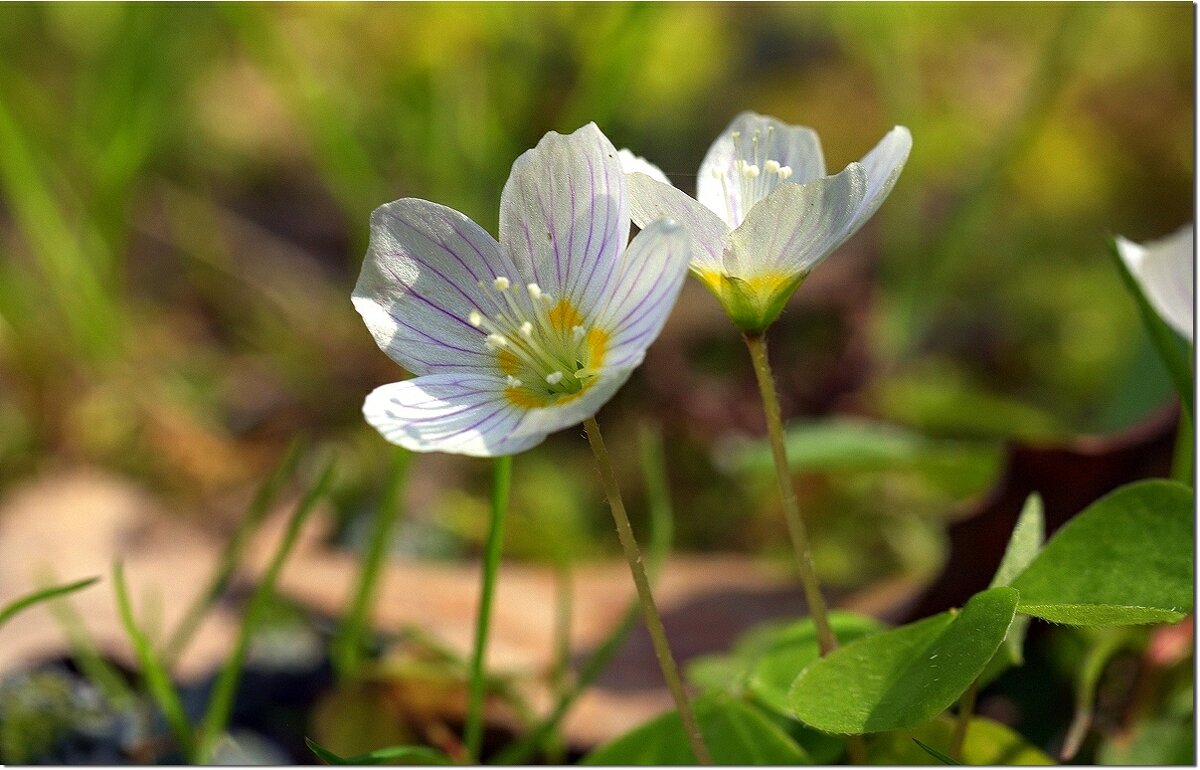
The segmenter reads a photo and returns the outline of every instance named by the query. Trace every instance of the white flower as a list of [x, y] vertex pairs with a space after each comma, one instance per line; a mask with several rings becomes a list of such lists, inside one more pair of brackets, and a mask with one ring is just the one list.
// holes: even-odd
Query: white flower
[[696, 201], [672, 186], [662, 172], [645, 160], [624, 150], [621, 157], [630, 182], [631, 212], [639, 227], [665, 215], [685, 226], [692, 243], [692, 272], [716, 295], [740, 329], [760, 332], [776, 319], [786, 301], [815, 266], [851, 236], [873, 215], [893, 188], [913, 144], [907, 128], [895, 126], [860, 162], [853, 162], [837, 175], [827, 176], [817, 133], [808, 128], [788, 125], [769, 117], [744, 111], [711, 146], [699, 169]]
[[377, 388], [365, 399], [364, 416], [387, 440], [413, 450], [492, 456], [516, 453], [538, 444], [550, 433], [580, 422], [595, 413], [626, 380], [664, 324], [687, 272], [688, 242], [678, 225], [665, 221], [652, 223], [626, 249], [630, 228], [625, 181], [615, 148], [593, 123], [566, 136], [551, 132], [516, 161], [501, 197], [499, 243], [463, 214], [432, 202], [409, 198], [386, 204], [372, 214], [369, 248], [352, 300], [381, 349], [417, 377]]
[[1194, 225], [1187, 225], [1171, 235], [1159, 240], [1140, 245], [1119, 236], [1115, 239], [1119, 254], [1151, 305], [1166, 322], [1190, 342], [1194, 341]]

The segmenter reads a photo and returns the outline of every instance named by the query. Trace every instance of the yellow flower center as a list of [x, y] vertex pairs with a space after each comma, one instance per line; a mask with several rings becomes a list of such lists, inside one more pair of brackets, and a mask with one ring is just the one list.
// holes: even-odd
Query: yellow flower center
[[508, 382], [503, 395], [514, 405], [529, 409], [564, 403], [578, 397], [589, 388], [599, 373], [608, 349], [609, 334], [602, 329], [588, 326], [580, 311], [568, 299], [557, 299], [546, 293], [536, 284], [527, 284], [523, 296], [514, 296], [509, 279], [498, 275], [491, 284], [498, 296], [497, 309], [490, 317], [479, 310], [472, 311], [468, 321], [483, 333], [485, 347], [496, 354], [497, 366]]

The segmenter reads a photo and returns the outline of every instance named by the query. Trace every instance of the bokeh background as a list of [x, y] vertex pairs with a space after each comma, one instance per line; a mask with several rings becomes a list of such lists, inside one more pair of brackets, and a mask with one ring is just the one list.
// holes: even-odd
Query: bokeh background
[[[932, 580], [948, 556], [947, 525], [973, 512], [1004, 477], [1011, 447], [1044, 447], [1147, 430], [1170, 434], [1175, 400], [1104, 243], [1111, 232], [1146, 241], [1192, 220], [1194, 161], [1194, 7], [1188, 3], [590, 4], [7, 4], [0, 12], [0, 497], [30, 481], [88, 467], [132, 482], [180, 520], [217, 535], [234, 527], [246, 492], [262, 481], [294, 438], [339, 458], [330, 548], [360, 548], [394, 453], [359, 417], [364, 394], [405, 374], [376, 349], [349, 301], [376, 205], [411, 195], [453, 206], [495, 233], [500, 192], [512, 161], [548, 130], [569, 131], [588, 121], [664, 169], [686, 191], [711, 140], [744, 108], [817, 129], [832, 171], [860, 157], [895, 123], [910, 127], [915, 148], [895, 190], [871, 223], [810, 276], [771, 335], [785, 416], [810, 427], [794, 436], [802, 501], [815, 531], [818, 567], [831, 586], [848, 590], [898, 576]], [[747, 355], [711, 296], [693, 283], [635, 378], [601, 413], [637, 518], [644, 514], [636, 441], [646, 426], [661, 432], [676, 511], [676, 550], [753, 554], [787, 575], [790, 557], [759, 436], [764, 431]], [[519, 458], [506, 558], [542, 564], [609, 558], [618, 553], [585, 442], [571, 429]], [[413, 459], [394, 554], [457, 561], [476, 556], [486, 521], [486, 462], [424, 455]]]

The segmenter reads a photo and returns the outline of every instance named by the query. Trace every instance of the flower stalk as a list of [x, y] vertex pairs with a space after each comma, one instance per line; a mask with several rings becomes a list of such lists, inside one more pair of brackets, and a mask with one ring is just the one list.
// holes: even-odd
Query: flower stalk
[[837, 647], [837, 640], [829, 623], [826, 606], [814, 566], [805, 525], [800, 513], [787, 459], [781, 412], [768, 356], [765, 332], [743, 334], [751, 356], [763, 405], [779, 489], [786, 522], [799, 567], [801, 581], [807, 604], [816, 629], [819, 649], [822, 656], [826, 655]]
[[623, 551], [631, 570], [643, 616], [659, 664], [675, 703], [691, 748], [699, 764], [711, 765], [712, 761], [682, 683], [678, 669], [668, 643], [662, 621], [651, 592], [649, 582], [632, 528], [625, 510], [613, 468], [599, 426], [594, 417], [588, 417], [584, 423], [588, 439], [593, 451]]
[[476, 624], [473, 656], [471, 662], [468, 707], [464, 732], [464, 743], [471, 761], [481, 762], [484, 705], [486, 690], [484, 663], [490, 628], [491, 612], [503, 538], [504, 519], [507, 513], [512, 471], [512, 456], [502, 456], [494, 460], [493, 481], [491, 499], [491, 516], [485, 545], [480, 597]]

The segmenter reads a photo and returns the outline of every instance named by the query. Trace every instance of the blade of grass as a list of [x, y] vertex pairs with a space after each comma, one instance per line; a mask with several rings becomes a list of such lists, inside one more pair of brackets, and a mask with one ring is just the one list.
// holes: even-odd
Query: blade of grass
[[943, 753], [919, 740], [920, 739], [913, 738], [914, 743], [932, 757], [942, 764], [954, 766], [962, 764]]
[[84, 676], [114, 704], [123, 705], [133, 702], [135, 694], [122, 673], [102, 656], [98, 647], [69, 599], [61, 596], [48, 605], [69, 644], [72, 659]]
[[361, 667], [365, 652], [363, 643], [377, 591], [379, 577], [384, 565], [392, 535], [400, 515], [402, 494], [411, 456], [409, 452], [397, 447], [393, 453], [389, 476], [381, 499], [376, 509], [373, 527], [355, 584], [349, 610], [338, 629], [331, 643], [331, 655], [337, 676], [343, 680], [354, 677]]
[[43, 602], [79, 591], [96, 583], [100, 577], [93, 577], [66, 584], [46, 588], [29, 594], [14, 601], [0, 609], [0, 626], [22, 611]]
[[491, 610], [503, 541], [503, 532], [509, 504], [513, 461], [511, 456], [502, 456], [493, 461], [494, 466], [489, 527], [485, 545], [479, 603], [469, 681], [469, 696], [464, 735], [464, 742], [470, 759], [479, 763], [482, 748], [485, 692], [485, 665], [486, 649], [490, 630]]
[[193, 637], [204, 617], [218, 601], [228, 588], [252, 535], [259, 527], [279, 495], [285, 482], [291, 476], [300, 457], [299, 442], [294, 440], [286, 450], [280, 463], [259, 489], [228, 543], [223, 550], [218, 566], [209, 583], [188, 609], [164, 648], [163, 658], [168, 666], [173, 666]]
[[[637, 622], [641, 610], [635, 598], [630, 603], [622, 619], [601, 642], [584, 663], [574, 684], [559, 696], [550, 712], [533, 731], [508, 746], [493, 759], [493, 765], [527, 764], [538, 748], [542, 746], [556, 729], [582, 692], [595, 681], [611, 661]], [[640, 433], [640, 457], [647, 498], [651, 529], [647, 551], [647, 570], [652, 583], [656, 581], [669, 550], [674, 536], [672, 507], [663, 456], [661, 433], [653, 428], [644, 425]]]
[[135, 620], [121, 562], [115, 562], [113, 568], [113, 580], [121, 621], [132, 644], [141, 669], [143, 680], [147, 689], [161, 711], [168, 725], [174, 734], [184, 755], [191, 761], [195, 761], [195, 737], [178, 692], [165, 667], [156, 655], [151, 645]]
[[289, 521], [283, 537], [267, 571], [258, 585], [245, 612], [234, 648], [219, 674], [202, 721], [200, 733], [201, 738], [197, 761], [202, 764], [208, 761], [211, 748], [227, 727], [232, 711], [234, 700], [248, 651], [250, 640], [274, 594], [275, 584], [304, 524], [320, 499], [325, 495], [333, 477], [334, 461], [328, 460], [315, 483], [297, 505]]

